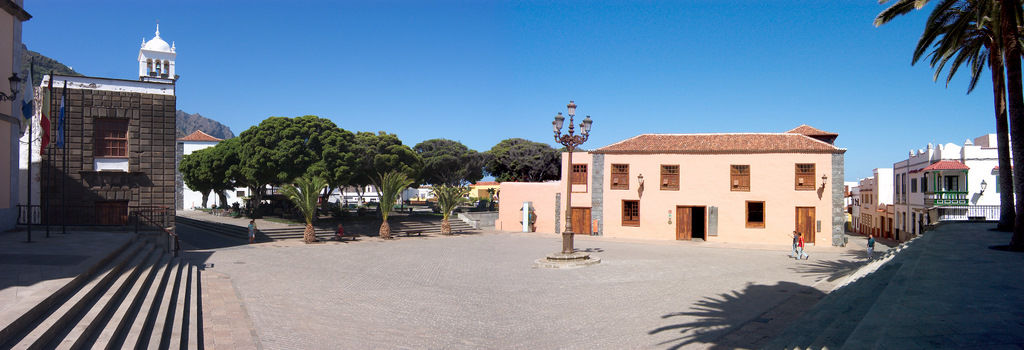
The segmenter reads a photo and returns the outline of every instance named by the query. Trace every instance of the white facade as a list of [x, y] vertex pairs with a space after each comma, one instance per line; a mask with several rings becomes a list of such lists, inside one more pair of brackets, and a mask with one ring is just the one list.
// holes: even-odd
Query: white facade
[[[361, 201], [356, 187], [352, 186], [346, 186], [340, 191], [334, 188], [329, 198], [329, 202], [334, 203], [341, 203], [344, 205], [360, 205], [368, 203], [377, 203], [380, 199], [380, 195], [374, 186], [370, 185], [363, 188]], [[428, 185], [417, 188], [406, 188], [400, 195], [399, 201], [423, 201], [434, 198], [431, 187]]]
[[[211, 191], [206, 204], [206, 208], [217, 208], [225, 204], [230, 207], [237, 203], [244, 208], [245, 204], [244, 197], [250, 196], [250, 190], [246, 187], [241, 187], [230, 190], [224, 191], [226, 202], [222, 204], [220, 198], [215, 191]], [[203, 208], [202, 201], [202, 193], [193, 190], [184, 185], [182, 192], [182, 207], [186, 210], [194, 210], [198, 208]], [[183, 155], [187, 155], [199, 150], [215, 146], [220, 141], [189, 141], [179, 140], [178, 143], [181, 144]]]
[[881, 237], [894, 238], [892, 217], [893, 207], [893, 168], [875, 168], [872, 177], [860, 179], [855, 191], [859, 197], [855, 201], [854, 210], [855, 214], [854, 219], [856, 223], [853, 228], [855, 232], [863, 234], [873, 234]]
[[173, 81], [177, 79], [175, 67], [176, 49], [173, 43], [169, 45], [160, 37], [159, 24], [157, 27], [154, 38], [148, 41], [143, 38], [143, 42], [138, 55], [139, 69], [139, 74], [140, 80], [147, 81], [151, 80], [166, 81]]
[[[999, 220], [999, 206], [996, 134], [987, 134], [965, 142], [962, 146], [951, 143], [934, 146], [930, 143], [923, 149], [909, 151], [907, 159], [894, 163], [893, 182], [893, 196], [895, 204], [895, 220], [897, 229], [910, 235], [918, 234], [923, 226], [939, 221], [956, 220]], [[961, 163], [966, 169], [946, 169]], [[940, 161], [947, 166], [937, 166]]]

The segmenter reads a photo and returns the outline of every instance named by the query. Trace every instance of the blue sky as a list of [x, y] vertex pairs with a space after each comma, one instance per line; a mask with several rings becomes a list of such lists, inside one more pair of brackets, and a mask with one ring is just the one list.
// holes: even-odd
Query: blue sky
[[905, 157], [910, 149], [924, 148], [927, 143], [963, 143], [965, 139], [994, 132], [991, 84], [987, 74], [972, 95], [966, 95], [966, 74], [949, 85], [932, 82], [932, 70], [925, 64], [911, 65], [911, 55], [930, 7], [876, 29], [871, 20], [886, 7], [874, 0], [800, 1], [791, 0], [604, 1], [164, 1], [160, 2], [27, 0], [24, 7], [35, 17], [24, 24], [23, 42], [31, 49], [55, 58], [86, 75], [137, 79], [137, 53], [143, 38], [150, 39], [159, 20], [162, 38], [177, 43], [178, 109], [207, 116], [228, 125], [236, 134], [270, 116], [319, 115], [350, 131], [392, 131], [410, 146], [429, 138], [450, 138], [483, 152], [504, 138], [519, 137], [554, 145], [550, 122], [571, 98], [579, 105], [577, 114], [593, 116], [592, 136], [583, 148], [596, 148], [643, 133], [782, 132], [804, 123], [840, 134], [836, 145], [846, 148], [846, 181], [853, 181]]

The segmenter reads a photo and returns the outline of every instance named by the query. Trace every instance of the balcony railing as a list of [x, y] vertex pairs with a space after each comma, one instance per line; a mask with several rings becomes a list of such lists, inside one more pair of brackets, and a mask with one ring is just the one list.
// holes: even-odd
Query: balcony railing
[[964, 206], [968, 205], [967, 192], [951, 191], [939, 191], [933, 192], [925, 193], [925, 206]]
[[975, 206], [947, 206], [936, 208], [939, 221], [998, 221], [1000, 217], [1000, 207], [997, 205], [979, 205]]

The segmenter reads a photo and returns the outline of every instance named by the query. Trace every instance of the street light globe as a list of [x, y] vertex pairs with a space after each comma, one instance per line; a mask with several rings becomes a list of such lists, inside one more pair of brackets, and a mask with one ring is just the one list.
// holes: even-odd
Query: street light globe
[[571, 100], [567, 106], [568, 114], [568, 115], [573, 116], [575, 115], [575, 110], [577, 106], [574, 102], [574, 101]]
[[559, 113], [554, 117], [554, 121], [552, 123], [554, 127], [554, 131], [555, 133], [559, 133], [563, 126], [563, 125], [565, 118], [563, 117], [561, 112], [557, 112]]
[[584, 134], [585, 134], [589, 135], [592, 125], [593, 122], [590, 116], [588, 115], [583, 121], [581, 125], [583, 135]]

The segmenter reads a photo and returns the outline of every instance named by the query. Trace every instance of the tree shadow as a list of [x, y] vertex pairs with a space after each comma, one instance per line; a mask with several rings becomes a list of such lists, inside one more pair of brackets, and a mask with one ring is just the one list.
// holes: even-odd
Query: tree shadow
[[[789, 282], [780, 282], [774, 286], [768, 285], [749, 284], [741, 291], [734, 291], [703, 299], [695, 303], [690, 310], [662, 315], [661, 319], [672, 320], [684, 319], [685, 321], [660, 327], [648, 332], [651, 336], [668, 332], [678, 332], [679, 336], [656, 344], [674, 350], [692, 344], [708, 344], [710, 349], [756, 348], [764, 345], [774, 335], [782, 331], [805, 310], [812, 305], [825, 294], [811, 287]], [[766, 304], [771, 305], [768, 309], [764, 309]]]
[[[849, 275], [868, 262], [865, 252], [857, 250], [845, 251], [841, 256], [848, 259], [832, 260], [809, 260], [790, 267], [791, 270], [806, 277], [811, 277], [815, 279], [827, 278], [829, 282], [834, 281], [842, 277]], [[879, 257], [880, 253], [876, 251], [875, 258]]]

